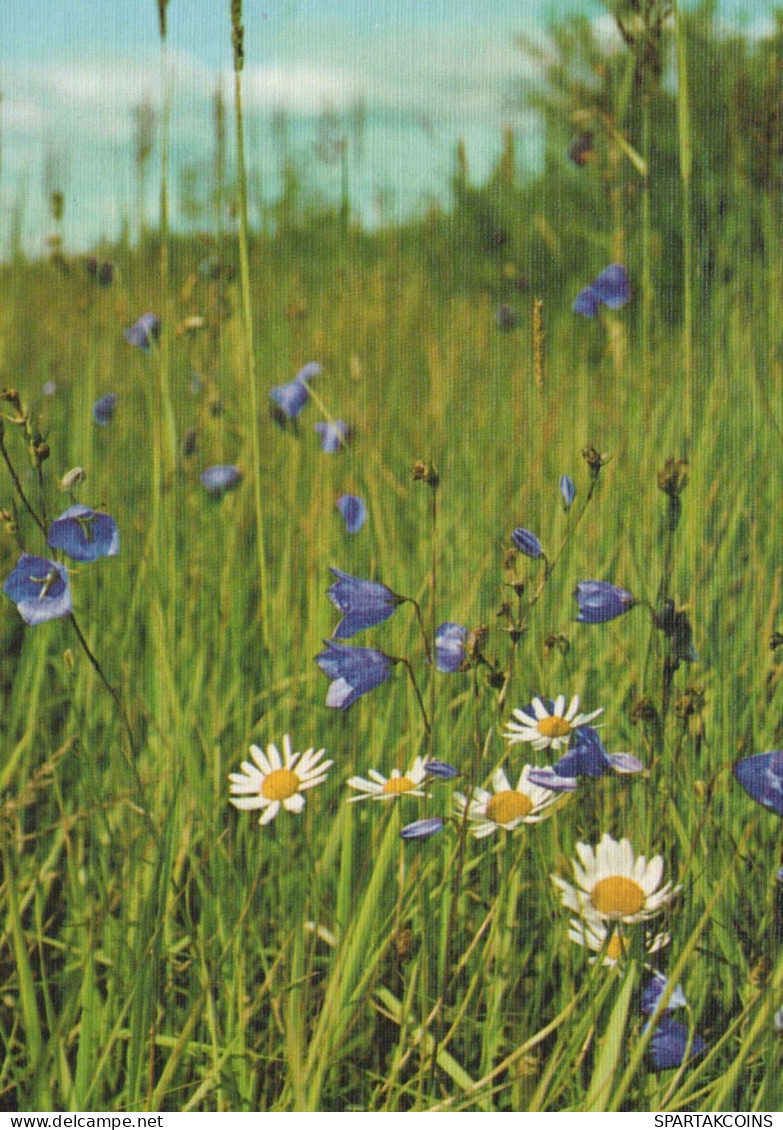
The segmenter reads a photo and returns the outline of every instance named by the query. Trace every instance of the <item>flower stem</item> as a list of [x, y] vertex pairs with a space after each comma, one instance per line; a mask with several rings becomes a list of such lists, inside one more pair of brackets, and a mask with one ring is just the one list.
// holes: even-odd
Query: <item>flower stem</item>
[[407, 670], [414, 688], [416, 696], [418, 702], [427, 736], [429, 738], [431, 734], [431, 726], [417, 682], [410, 662], [405, 657], [395, 657], [392, 662], [398, 662], [403, 664]]
[[2, 427], [0, 427], [0, 451], [8, 469], [20, 500], [31, 516], [46, 540], [47, 534], [46, 527], [30, 503], [24, 491], [5, 447]]
[[160, 839], [158, 832], [144, 802], [144, 788], [136, 762], [136, 757], [139, 751], [139, 747], [131, 726], [127, 712], [119, 694], [109, 681], [100, 663], [90, 647], [75, 616], [71, 611], [69, 618], [82, 648], [87, 658], [116, 705], [128, 738], [130, 752], [125, 759], [134, 779], [140, 802], [139, 806], [156, 840]]

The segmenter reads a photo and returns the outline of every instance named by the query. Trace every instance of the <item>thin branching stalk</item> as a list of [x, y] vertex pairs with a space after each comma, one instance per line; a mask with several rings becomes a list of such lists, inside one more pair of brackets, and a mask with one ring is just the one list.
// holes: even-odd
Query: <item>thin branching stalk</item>
[[678, 79], [677, 104], [680, 177], [682, 184], [683, 301], [683, 332], [684, 420], [683, 455], [687, 456], [688, 445], [692, 442], [694, 426], [693, 277], [693, 239], [691, 201], [691, 182], [693, 158], [690, 113], [687, 52], [687, 42], [683, 15], [676, 0], [672, 0]]
[[245, 156], [242, 93], [242, 72], [244, 60], [244, 27], [242, 21], [242, 0], [231, 0], [231, 16], [234, 71], [235, 125], [237, 172], [237, 196], [239, 227], [240, 286], [242, 305], [242, 357], [247, 379], [249, 422], [251, 436], [258, 572], [260, 588], [259, 610], [262, 645], [266, 648], [269, 643], [268, 614], [269, 585], [266, 553], [259, 425], [259, 405], [256, 367], [250, 272], [247, 173]]

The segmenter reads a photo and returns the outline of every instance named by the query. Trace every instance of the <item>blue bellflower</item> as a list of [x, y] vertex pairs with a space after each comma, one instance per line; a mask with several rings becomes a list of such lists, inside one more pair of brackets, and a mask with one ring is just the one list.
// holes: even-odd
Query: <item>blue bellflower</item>
[[375, 649], [349, 646], [325, 639], [326, 650], [315, 657], [317, 664], [332, 681], [327, 693], [326, 706], [346, 710], [359, 698], [384, 682], [389, 678], [394, 660]]
[[584, 623], [600, 623], [610, 621], [629, 611], [637, 601], [630, 592], [607, 582], [599, 581], [585, 581], [578, 584], [574, 593], [580, 610], [575, 620]]
[[582, 725], [576, 731], [568, 752], [561, 757], [555, 765], [531, 770], [528, 778], [536, 785], [556, 791], [574, 791], [577, 787], [579, 777], [601, 777], [617, 773], [624, 774], [640, 772], [644, 767], [642, 762], [631, 754], [621, 753], [610, 755], [606, 752], [597, 730], [587, 725]]
[[435, 644], [436, 667], [438, 671], [448, 674], [455, 673], [459, 671], [465, 658], [465, 644], [468, 634], [466, 626], [453, 622], [444, 622], [436, 628]]
[[148, 312], [140, 316], [135, 323], [124, 331], [126, 341], [130, 344], [146, 351], [150, 349], [153, 343], [157, 341], [160, 335], [161, 327], [160, 319], [154, 314]]
[[204, 470], [201, 475], [201, 482], [204, 487], [213, 497], [220, 498], [228, 491], [236, 487], [241, 480], [241, 473], [235, 465], [215, 465]]
[[351, 427], [344, 421], [339, 419], [332, 422], [316, 422], [313, 429], [320, 435], [322, 450], [327, 453], [336, 453], [351, 440]]
[[334, 606], [344, 615], [334, 633], [334, 639], [348, 639], [360, 631], [383, 622], [391, 616], [402, 599], [381, 583], [363, 580], [352, 576], [332, 566], [331, 571], [338, 579], [326, 592]]
[[625, 268], [619, 264], [611, 264], [600, 273], [593, 281], [578, 294], [573, 304], [573, 311], [587, 317], [595, 317], [602, 303], [612, 310], [619, 309], [631, 299], [631, 289]]
[[779, 750], [752, 755], [741, 760], [734, 767], [735, 777], [749, 795], [760, 804], [783, 817], [783, 751]]
[[366, 517], [366, 505], [360, 497], [346, 494], [341, 496], [337, 501], [336, 505], [345, 521], [347, 532], [353, 534], [359, 532], [365, 523]]
[[563, 500], [564, 510], [569, 511], [576, 495], [576, 488], [570, 476], [565, 474], [560, 477], [559, 488]]
[[86, 505], [74, 504], [50, 524], [47, 540], [49, 547], [63, 551], [75, 561], [90, 562], [104, 556], [116, 556], [119, 551], [119, 536], [115, 520], [108, 515], [92, 509]]
[[[680, 1067], [684, 1060], [690, 1037], [689, 1029], [665, 1014], [657, 1023], [649, 1047], [651, 1060], [656, 1071]], [[702, 1037], [694, 1032], [690, 1045], [690, 1060], [694, 1059], [704, 1052], [707, 1045]]]
[[511, 541], [518, 550], [527, 556], [536, 559], [543, 557], [543, 549], [539, 540], [533, 533], [526, 529], [519, 527], [514, 530], [511, 535]]
[[[643, 991], [640, 1005], [642, 1014], [649, 1017], [660, 1011], [659, 1004], [668, 985], [668, 978], [658, 971], [653, 971], [653, 975]], [[664, 1012], [668, 1012], [680, 1007], [687, 1007], [687, 1001], [681, 986], [677, 985], [673, 991]]]
[[93, 406], [93, 418], [95, 423], [101, 426], [105, 426], [110, 423], [115, 413], [119, 398], [115, 393], [107, 393], [96, 401]]
[[3, 585], [3, 590], [17, 606], [18, 611], [27, 624], [34, 625], [53, 619], [64, 617], [72, 612], [72, 605], [68, 574], [65, 567], [49, 559], [24, 553]]

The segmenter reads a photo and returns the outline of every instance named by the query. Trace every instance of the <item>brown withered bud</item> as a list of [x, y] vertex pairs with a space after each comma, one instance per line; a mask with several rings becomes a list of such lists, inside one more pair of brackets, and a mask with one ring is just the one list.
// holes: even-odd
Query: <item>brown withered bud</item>
[[768, 956], [762, 955], [751, 969], [748, 976], [749, 982], [754, 988], [762, 989], [767, 985], [771, 971], [771, 963]]
[[650, 698], [646, 697], [642, 697], [635, 702], [630, 712], [630, 718], [633, 725], [639, 722], [648, 723], [659, 723], [658, 712], [654, 704]]
[[20, 416], [22, 413], [22, 407], [20, 398], [16, 389], [12, 388], [5, 388], [0, 393], [0, 401], [8, 403]]
[[439, 476], [433, 465], [427, 462], [421, 460], [417, 460], [414, 465], [412, 475], [413, 481], [420, 481], [435, 489], [439, 486]]
[[486, 625], [482, 625], [469, 631], [466, 641], [465, 648], [465, 653], [470, 659], [474, 661], [480, 658], [489, 637], [489, 630]]
[[185, 434], [182, 441], [182, 456], [187, 457], [196, 452], [198, 445], [198, 433], [196, 428], [190, 428]]
[[35, 444], [33, 450], [36, 460], [40, 464], [50, 457], [50, 449], [48, 444], [45, 441], [41, 440]]
[[561, 655], [565, 657], [568, 653], [570, 649], [570, 641], [564, 636], [560, 634], [551, 634], [546, 637], [544, 644], [545, 651], [549, 653], [554, 650], [559, 651]]
[[657, 480], [659, 489], [673, 498], [678, 497], [685, 488], [688, 482], [688, 460], [683, 458], [677, 459], [669, 458], [662, 469], [658, 473]]
[[514, 614], [510, 602], [504, 601], [500, 606], [496, 614], [498, 618], [503, 620], [510, 625], [514, 623]]
[[660, 612], [654, 615], [653, 620], [655, 625], [672, 643], [673, 659], [677, 662], [681, 661], [692, 662], [698, 661], [698, 656], [694, 649], [692, 639], [692, 628], [687, 613], [682, 610], [677, 611], [673, 600], [669, 598], [664, 603]]
[[597, 479], [603, 466], [608, 462], [609, 457], [606, 453], [602, 454], [592, 445], [587, 445], [582, 452], [582, 456], [588, 466], [590, 474], [593, 479]]
[[776, 630], [771, 634], [769, 641], [769, 646], [772, 651], [783, 645], [783, 634]]
[[414, 947], [414, 940], [413, 933], [410, 922], [406, 922], [394, 935], [394, 943], [397, 960], [401, 963], [408, 961], [412, 955]]

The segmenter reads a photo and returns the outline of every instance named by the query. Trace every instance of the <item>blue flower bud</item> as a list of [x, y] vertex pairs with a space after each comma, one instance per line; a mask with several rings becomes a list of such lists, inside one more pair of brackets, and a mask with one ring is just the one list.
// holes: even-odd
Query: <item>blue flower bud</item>
[[431, 817], [419, 820], [412, 823], [403, 828], [400, 832], [400, 836], [404, 841], [427, 838], [441, 831], [444, 826], [444, 822], [442, 818], [438, 817]]
[[532, 532], [520, 527], [514, 530], [511, 535], [511, 541], [518, 550], [527, 556], [536, 559], [543, 557], [543, 550], [539, 540]]
[[629, 611], [636, 602], [631, 593], [608, 582], [596, 581], [585, 581], [577, 585], [574, 595], [579, 605], [580, 611], [575, 620], [585, 623], [599, 623], [611, 620]]
[[563, 474], [560, 479], [559, 488], [563, 501], [565, 510], [568, 511], [573, 503], [576, 493], [576, 489], [570, 476]]

